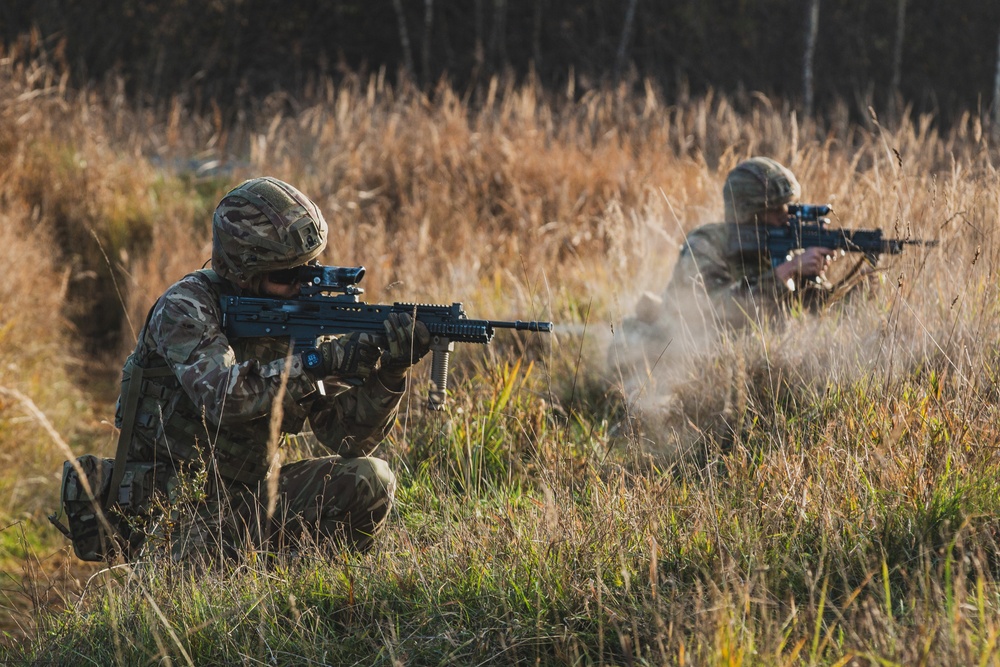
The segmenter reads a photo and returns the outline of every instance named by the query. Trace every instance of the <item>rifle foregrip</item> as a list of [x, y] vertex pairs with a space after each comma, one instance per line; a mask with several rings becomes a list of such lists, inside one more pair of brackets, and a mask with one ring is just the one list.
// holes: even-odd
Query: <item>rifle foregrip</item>
[[449, 368], [450, 354], [454, 347], [454, 342], [447, 341], [439, 343], [432, 343], [431, 348], [432, 354], [431, 377], [431, 386], [428, 393], [428, 408], [435, 411], [443, 409], [446, 399]]

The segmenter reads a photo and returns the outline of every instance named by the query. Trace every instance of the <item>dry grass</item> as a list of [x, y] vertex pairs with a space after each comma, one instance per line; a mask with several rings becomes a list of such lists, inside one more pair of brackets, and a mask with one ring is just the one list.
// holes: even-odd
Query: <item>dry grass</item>
[[[412, 405], [384, 448], [401, 480], [399, 508], [376, 554], [330, 563], [303, 562], [197, 576], [167, 566], [103, 573], [90, 584], [81, 619], [10, 611], [28, 640], [13, 658], [71, 662], [82, 654], [100, 662], [251, 663], [266, 655], [277, 662], [477, 662], [733, 664], [991, 664], [998, 661], [997, 474], [998, 192], [996, 153], [973, 116], [942, 137], [924, 117], [889, 130], [836, 123], [821, 129], [760, 98], [743, 117], [717, 96], [671, 106], [652, 88], [638, 98], [613, 90], [581, 98], [498, 83], [472, 105], [444, 87], [431, 97], [373, 78], [262, 101], [233, 124], [187, 114], [177, 99], [158, 109], [134, 109], [113, 90], [66, 91], [42, 52], [0, 60], [0, 253], [8, 276], [0, 290], [0, 386], [28, 394], [79, 451], [110, 451], [115, 374], [151, 301], [171, 282], [208, 259], [210, 209], [225, 190], [246, 176], [267, 173], [293, 182], [317, 201], [333, 226], [327, 263], [366, 264], [369, 300], [464, 301], [473, 317], [554, 319], [560, 327], [551, 344], [531, 338], [499, 340], [489, 351], [462, 351], [448, 425]], [[621, 324], [643, 289], [662, 290], [685, 231], [719, 216], [722, 175], [740, 159], [759, 152], [778, 158], [799, 174], [807, 200], [834, 203], [839, 224], [941, 240], [939, 248], [894, 258], [867, 295], [826, 313], [704, 347], [693, 357], [666, 354], [642, 390], [622, 400], [617, 372], [605, 364], [608, 346], [624, 354]], [[1, 498], [6, 522], [21, 520], [19, 536], [3, 532], [8, 564], [48, 562], [60, 543], [41, 515], [55, 505], [61, 454], [18, 404], [0, 401]], [[56, 580], [44, 566], [21, 584], [30, 594]]]

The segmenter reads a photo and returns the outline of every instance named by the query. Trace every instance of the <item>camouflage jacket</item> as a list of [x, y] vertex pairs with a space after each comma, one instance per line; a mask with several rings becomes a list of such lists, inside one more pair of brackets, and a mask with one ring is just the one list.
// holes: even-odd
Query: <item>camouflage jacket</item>
[[711, 223], [697, 228], [688, 234], [664, 297], [685, 312], [692, 304], [710, 305], [710, 312], [701, 315], [720, 324], [737, 328], [775, 315], [782, 307], [791, 304], [795, 295], [795, 286], [777, 282], [768, 257], [743, 254], [734, 250], [738, 245], [734, 241], [736, 223]]
[[794, 306], [812, 310], [825, 303], [832, 294], [832, 285], [783, 283], [777, 280], [769, 258], [761, 253], [742, 251], [740, 238], [754, 230], [732, 223], [712, 223], [698, 227], [688, 234], [670, 280], [663, 294], [643, 293], [636, 304], [635, 315], [622, 321], [620, 342], [609, 349], [607, 364], [614, 374], [625, 379], [626, 390], [640, 389], [646, 392], [654, 370], [672, 367], [674, 360], [701, 350], [723, 330], [735, 330], [774, 321]]
[[288, 338], [262, 338], [228, 341], [221, 324], [220, 295], [237, 289], [206, 270], [189, 274], [169, 288], [154, 306], [123, 372], [123, 388], [119, 403], [119, 421], [132, 369], [139, 365], [148, 379], [143, 379], [129, 451], [129, 461], [213, 461], [222, 477], [250, 484], [265, 477], [270, 424], [286, 363], [288, 379], [281, 411], [281, 433], [299, 433], [308, 421], [317, 439], [333, 453], [349, 457], [367, 455], [373, 451], [392, 426], [402, 392], [385, 388], [374, 371], [361, 386], [353, 387], [326, 381], [326, 396], [318, 392], [315, 381], [306, 374], [298, 354], [287, 360]]

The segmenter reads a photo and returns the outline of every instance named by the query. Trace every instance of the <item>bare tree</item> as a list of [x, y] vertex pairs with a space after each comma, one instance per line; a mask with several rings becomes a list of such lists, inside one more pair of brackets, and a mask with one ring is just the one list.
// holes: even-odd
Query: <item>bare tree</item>
[[422, 74], [424, 86], [429, 86], [431, 82], [430, 61], [433, 18], [433, 0], [425, 0], [424, 27], [423, 41], [421, 47]]
[[410, 41], [406, 21], [405, 15], [401, 0], [393, 0], [393, 6], [397, 16], [402, 52], [403, 52], [404, 68], [407, 74], [412, 75], [414, 71], [414, 67]]
[[815, 48], [818, 35], [820, 0], [810, 0], [808, 8], [806, 30], [806, 42], [803, 63], [803, 106], [804, 118], [812, 117], [814, 101], [813, 70]]
[[614, 78], [616, 82], [619, 80], [624, 69], [627, 55], [628, 46], [631, 39], [631, 35], [635, 19], [638, 0], [629, 0], [626, 10], [625, 19], [621, 38], [616, 57], [614, 72]]
[[891, 117], [895, 117], [897, 111], [896, 106], [900, 96], [901, 80], [902, 58], [905, 29], [905, 21], [907, 0], [898, 0], [897, 11], [896, 33], [893, 56], [892, 71], [892, 75], [889, 92], [888, 109]]
[[536, 68], [540, 65], [542, 60], [541, 41], [541, 37], [543, 21], [543, 11], [546, 0], [535, 0], [533, 19], [532, 36], [532, 59]]
[[474, 31], [475, 35], [474, 54], [474, 64], [473, 79], [477, 78], [484, 65], [485, 59], [483, 32], [484, 15], [483, 8], [483, 0], [474, 0]]

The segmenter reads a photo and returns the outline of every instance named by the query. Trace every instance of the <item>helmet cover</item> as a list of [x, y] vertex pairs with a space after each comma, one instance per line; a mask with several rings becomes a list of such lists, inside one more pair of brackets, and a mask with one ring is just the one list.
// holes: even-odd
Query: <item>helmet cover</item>
[[799, 199], [801, 192], [800, 185], [791, 171], [773, 159], [765, 157], [754, 157], [740, 163], [728, 174], [723, 187], [723, 195], [725, 211], [725, 222], [752, 222], [767, 209], [776, 208]]
[[217, 206], [213, 218], [213, 237], [212, 268], [223, 278], [236, 281], [244, 281], [268, 272], [302, 265], [318, 257], [327, 244], [328, 226], [319, 209], [311, 200], [293, 186], [272, 177], [261, 177], [245, 181], [226, 194]]

